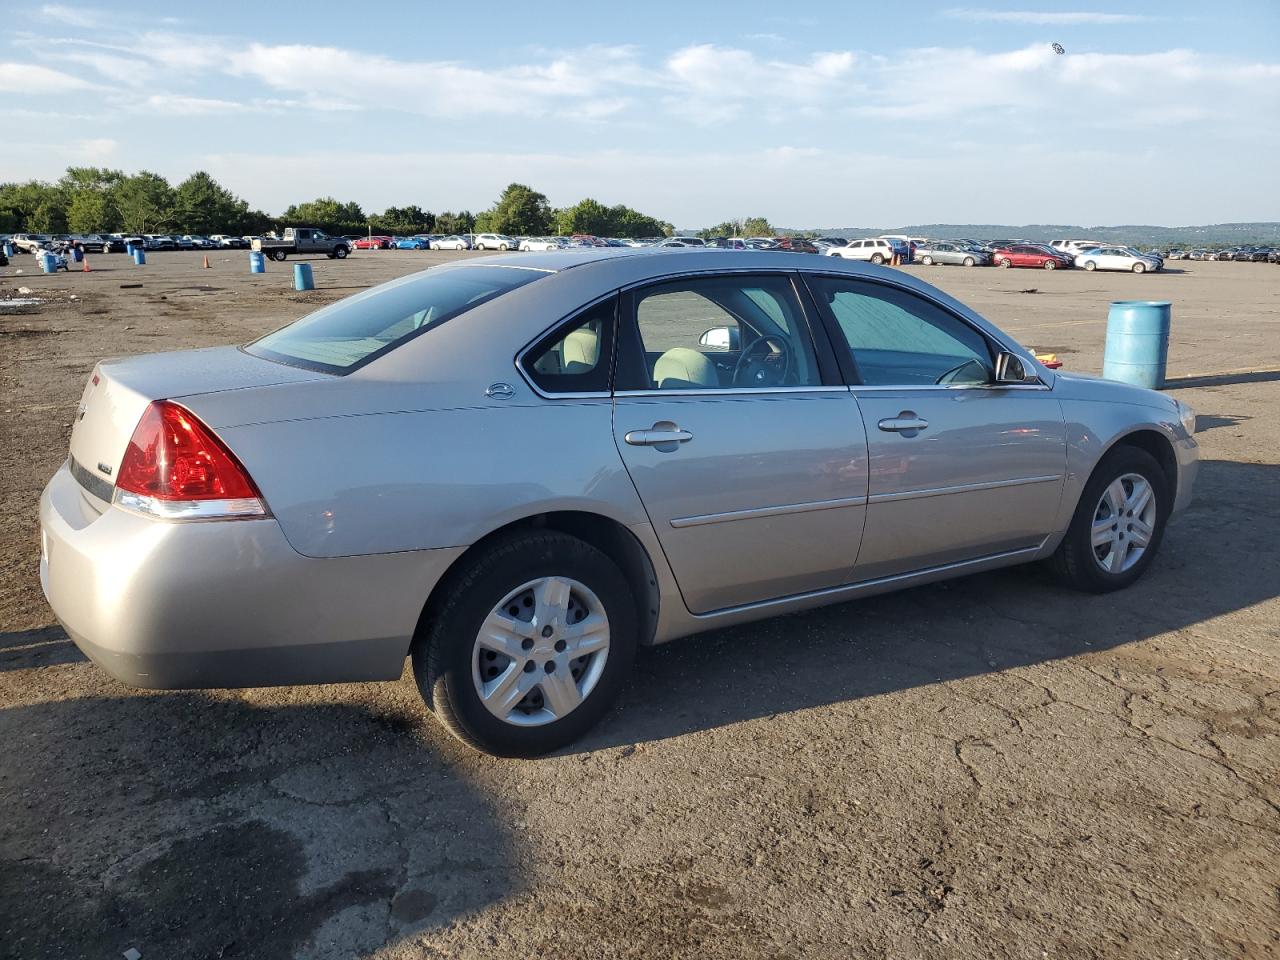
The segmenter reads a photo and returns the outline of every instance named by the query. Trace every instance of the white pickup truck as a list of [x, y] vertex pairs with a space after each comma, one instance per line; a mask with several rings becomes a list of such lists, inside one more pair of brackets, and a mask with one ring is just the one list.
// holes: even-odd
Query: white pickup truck
[[345, 258], [351, 251], [350, 242], [342, 237], [330, 237], [322, 231], [314, 228], [303, 227], [291, 228], [284, 229], [283, 238], [255, 238], [252, 243], [252, 249], [261, 252], [275, 261], [284, 261], [289, 254], [324, 254], [330, 258]]

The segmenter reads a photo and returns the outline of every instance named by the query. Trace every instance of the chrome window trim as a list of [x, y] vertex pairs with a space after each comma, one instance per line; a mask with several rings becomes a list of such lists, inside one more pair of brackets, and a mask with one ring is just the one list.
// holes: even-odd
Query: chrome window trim
[[963, 390], [998, 391], [1008, 390], [1023, 391], [1029, 390], [1038, 391], [1051, 391], [1053, 387], [1040, 381], [1034, 383], [1006, 384], [995, 383], [987, 384], [959, 384], [953, 385], [943, 384], [903, 385], [899, 386], [885, 385], [850, 385], [848, 389], [855, 393], [866, 393], [877, 392], [894, 393], [906, 391], [958, 391]]
[[685, 396], [717, 396], [820, 393], [847, 394], [849, 389], [846, 385], [821, 385], [819, 386], [751, 388], [704, 388], [685, 390], [672, 389], [664, 390], [659, 389], [616, 391], [612, 395], [619, 398], [658, 397], [669, 399]]
[[868, 497], [862, 496], [827, 500], [796, 503], [671, 519], [669, 523], [672, 528], [679, 529], [740, 520], [762, 518], [866, 505]]
[[870, 504], [932, 497], [958, 493], [973, 492], [1035, 484], [1062, 481], [1063, 475], [1044, 476], [1017, 478], [1006, 480], [979, 482], [934, 488], [928, 488], [871, 495], [866, 501]]

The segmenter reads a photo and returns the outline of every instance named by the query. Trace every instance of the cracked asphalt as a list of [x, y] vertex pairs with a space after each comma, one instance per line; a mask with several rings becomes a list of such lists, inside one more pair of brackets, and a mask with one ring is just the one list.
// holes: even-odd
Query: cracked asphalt
[[[643, 652], [620, 705], [589, 738], [562, 755], [536, 761], [498, 761], [462, 749], [425, 714], [408, 673], [398, 683], [177, 693], [133, 691], [98, 672], [63, 635], [39, 594], [36, 498], [64, 454], [73, 407], [94, 360], [111, 355], [242, 341], [340, 296], [447, 256], [404, 251], [317, 262], [315, 294], [290, 292], [286, 268], [250, 277], [243, 252], [200, 270], [200, 254], [158, 254], [137, 270], [121, 256], [95, 258], [90, 275], [32, 276], [27, 257], [0, 272], [0, 878], [0, 957], [111, 958], [134, 946], [147, 958], [697, 957], [702, 958], [1257, 958], [1280, 956], [1280, 268], [1258, 264], [1179, 264], [1180, 271], [1146, 277], [912, 267], [1037, 348], [1057, 350], [1070, 369], [1098, 373], [1108, 301], [1138, 297], [1170, 298], [1176, 306], [1170, 370], [1177, 395], [1197, 408], [1204, 463], [1193, 508], [1173, 524], [1151, 574], [1131, 590], [1099, 598], [1064, 592], [1035, 569], [998, 572], [709, 634]], [[21, 284], [46, 302], [4, 309]]]

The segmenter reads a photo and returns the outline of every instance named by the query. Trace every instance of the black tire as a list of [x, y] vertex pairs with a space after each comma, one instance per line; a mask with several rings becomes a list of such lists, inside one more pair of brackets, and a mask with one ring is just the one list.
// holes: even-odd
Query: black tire
[[285, 261], [287, 257], [287, 251], [280, 249], [272, 252], [271, 256], [274, 261], [281, 262]]
[[1141, 274], [1145, 272], [1146, 268], [1145, 264], [1141, 262], [1136, 262], [1132, 268], [1132, 272], [1136, 274]]
[[871, 262], [877, 264], [884, 264], [884, 259], [883, 255], [879, 253], [874, 253], [871, 258]]
[[1002, 268], [1012, 268], [1012, 263], [1009, 258], [1001, 258], [999, 261], [999, 266]]
[[1084, 267], [1086, 271], [1093, 272], [1096, 268], [1096, 263], [1091, 260], [1085, 262]]
[[1053, 270], [1057, 268], [1057, 262], [1051, 259], [1045, 262], [1043, 266], [1045, 270]]
[[[607, 555], [585, 542], [557, 531], [519, 533], [497, 541], [452, 574], [442, 586], [441, 600], [425, 613], [412, 648], [414, 673], [422, 699], [449, 732], [474, 749], [504, 757], [531, 757], [554, 751], [580, 738], [608, 711], [629, 676], [637, 642], [637, 616], [635, 600], [620, 570]], [[518, 726], [499, 719], [485, 707], [472, 679], [472, 651], [482, 623], [504, 596], [526, 582], [550, 575], [569, 577], [588, 587], [601, 601], [609, 621], [610, 641], [603, 672], [587, 697], [565, 717], [540, 726]]]
[[925, 255], [921, 260], [922, 265], [929, 266], [933, 265], [933, 261], [932, 257]]
[[974, 267], [976, 260], [972, 257], [966, 257], [963, 261], [963, 266], [968, 267]]
[[349, 251], [345, 245], [335, 247], [332, 256], [338, 259], [343, 259], [348, 255]]
[[[1128, 445], [1116, 447], [1103, 457], [1085, 486], [1065, 537], [1049, 561], [1050, 567], [1067, 586], [1086, 592], [1103, 593], [1125, 588], [1139, 579], [1154, 560], [1160, 546], [1173, 501], [1169, 481], [1159, 463], [1146, 451]], [[1155, 495], [1158, 511], [1151, 538], [1142, 556], [1127, 570], [1116, 573], [1105, 571], [1095, 557], [1091, 537], [1095, 511], [1105, 488], [1118, 478], [1130, 473], [1137, 474], [1147, 480]]]

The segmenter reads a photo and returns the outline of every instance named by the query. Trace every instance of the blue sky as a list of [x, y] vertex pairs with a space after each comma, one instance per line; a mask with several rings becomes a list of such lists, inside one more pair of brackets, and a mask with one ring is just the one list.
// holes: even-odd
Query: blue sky
[[202, 168], [269, 213], [321, 194], [356, 200], [370, 210], [411, 202], [432, 210], [485, 207], [514, 179], [542, 189], [557, 206], [586, 197], [629, 205], [686, 227], [757, 214], [787, 226], [889, 225], [931, 222], [1191, 223], [1280, 219], [1280, 200], [1270, 172], [1280, 148], [1280, 2], [1034, 3], [788, 4], [773, 2], [519, 3], [346, 3], [3, 3], [0, 13], [0, 115], [8, 141], [0, 152], [0, 179], [56, 178], [69, 163], [152, 169], [174, 180]]

